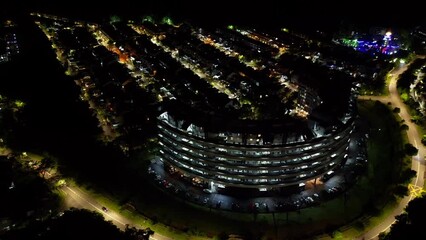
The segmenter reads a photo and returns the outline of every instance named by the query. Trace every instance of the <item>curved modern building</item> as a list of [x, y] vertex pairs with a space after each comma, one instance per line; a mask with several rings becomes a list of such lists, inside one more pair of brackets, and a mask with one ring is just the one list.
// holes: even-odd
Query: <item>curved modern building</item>
[[214, 127], [197, 125], [189, 120], [180, 118], [169, 112], [165, 112], [158, 117], [160, 156], [164, 163], [198, 185], [215, 190], [234, 188], [255, 189], [261, 191], [266, 191], [294, 186], [295, 190], [309, 181], [321, 177], [332, 170], [341, 166], [345, 161], [350, 135], [354, 126], [352, 118], [336, 126], [331, 126], [326, 130], [314, 121], [300, 123], [294, 122], [290, 123], [268, 122], [249, 123], [241, 122], [237, 125], [231, 122], [216, 122]]
[[[178, 72], [162, 90], [163, 102], [161, 106], [161, 113], [157, 118], [159, 146], [159, 158], [170, 173], [176, 173], [182, 180], [210, 191], [226, 192], [266, 192], [270, 191], [289, 192], [301, 190], [310, 180], [314, 185], [326, 175], [333, 173], [345, 163], [351, 134], [354, 128], [354, 98], [351, 79], [347, 75], [333, 73], [327, 68], [314, 63], [307, 58], [289, 54], [280, 55], [285, 46], [269, 37], [249, 31], [219, 30], [212, 32], [188, 28], [180, 29], [176, 28], [162, 30], [166, 36], [159, 45], [170, 52], [171, 56], [184, 66], [184, 70]], [[188, 37], [191, 44], [180, 41], [183, 36]]]

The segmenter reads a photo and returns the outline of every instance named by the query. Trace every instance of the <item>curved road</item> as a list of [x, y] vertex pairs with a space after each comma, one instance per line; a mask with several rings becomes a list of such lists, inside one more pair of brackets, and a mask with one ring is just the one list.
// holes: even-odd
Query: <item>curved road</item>
[[[102, 205], [96, 201], [94, 197], [89, 195], [83, 191], [79, 188], [74, 186], [63, 186], [61, 190], [63, 191], [66, 196], [64, 198], [65, 202], [65, 206], [68, 208], [72, 207], [79, 208], [84, 208], [90, 210], [97, 211], [103, 215], [106, 221], [112, 221], [114, 225], [123, 230], [125, 229], [126, 225], [133, 226], [137, 228], [141, 228], [141, 225], [131, 220], [126, 218], [120, 214], [116, 212], [109, 210], [106, 212], [102, 210]], [[172, 240], [172, 239], [154, 232], [154, 236], [150, 236], [150, 239], [155, 240]]]
[[[417, 155], [412, 157], [412, 166], [411, 168], [417, 172], [416, 178], [412, 182], [413, 187], [423, 188], [424, 184], [425, 161], [424, 159], [426, 152], [426, 148], [421, 143], [421, 136], [417, 130], [417, 126], [413, 123], [405, 105], [402, 101], [398, 93], [396, 85], [399, 75], [407, 70], [408, 65], [404, 65], [404, 66], [391, 71], [392, 76], [389, 86], [389, 96], [360, 96], [359, 99], [372, 100], [378, 100], [385, 104], [389, 102], [393, 108], [397, 107], [401, 110], [399, 114], [400, 116], [409, 127], [407, 134], [409, 142], [419, 150]], [[395, 221], [395, 216], [401, 214], [408, 203], [414, 196], [411, 193], [410, 196], [404, 197], [390, 215], [385, 219], [381, 223], [359, 237], [358, 239], [378, 239], [378, 235], [382, 232], [388, 230]]]

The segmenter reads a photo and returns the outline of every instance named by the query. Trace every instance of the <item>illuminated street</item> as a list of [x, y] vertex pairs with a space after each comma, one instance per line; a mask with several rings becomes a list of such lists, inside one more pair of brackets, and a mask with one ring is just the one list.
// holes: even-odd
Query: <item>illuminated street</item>
[[[392, 76], [389, 86], [389, 96], [361, 96], [360, 99], [373, 100], [378, 100], [385, 104], [391, 102], [393, 108], [397, 107], [401, 109], [400, 116], [409, 127], [407, 134], [409, 142], [419, 150], [417, 155], [412, 158], [412, 169], [416, 171], [417, 175], [415, 179], [413, 179], [412, 184], [420, 188], [423, 188], [424, 182], [425, 162], [424, 158], [426, 153], [426, 147], [421, 144], [421, 137], [418, 132], [415, 124], [411, 121], [411, 117], [404, 103], [402, 102], [397, 90], [396, 85], [398, 77], [407, 69], [407, 65], [396, 69], [391, 72]], [[410, 195], [402, 199], [398, 205], [387, 218], [383, 220], [383, 222], [366, 233], [359, 237], [359, 239], [378, 239], [378, 235], [382, 232], [388, 230], [395, 221], [395, 217], [403, 212], [408, 203], [415, 195], [410, 193]]]
[[[99, 203], [98, 203], [94, 197], [92, 197], [80, 189], [76, 186], [63, 186], [61, 189], [65, 195], [64, 200], [64, 204], [67, 209], [72, 207], [77, 208], [83, 208], [96, 211], [100, 213], [104, 216], [106, 220], [111, 221], [118, 227], [123, 230], [125, 229], [126, 225], [133, 226], [139, 228], [143, 227], [146, 228], [146, 226], [143, 226], [143, 223], [134, 222], [126, 218], [118, 213], [111, 210], [105, 211], [102, 208], [104, 207]], [[149, 238], [155, 240], [168, 240], [172, 239], [157, 233], [153, 233], [155, 234]]]

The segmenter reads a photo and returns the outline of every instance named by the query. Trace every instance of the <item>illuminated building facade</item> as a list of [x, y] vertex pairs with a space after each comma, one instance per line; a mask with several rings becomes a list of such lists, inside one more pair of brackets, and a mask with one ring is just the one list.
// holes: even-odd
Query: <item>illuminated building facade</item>
[[379, 53], [387, 55], [392, 55], [397, 53], [400, 49], [400, 44], [396, 37], [393, 36], [391, 32], [387, 31], [384, 35], [365, 35], [355, 36], [353, 39], [349, 38], [344, 38], [339, 41], [344, 45], [352, 47], [356, 50], [361, 52], [374, 54]]
[[282, 190], [288, 188], [303, 190], [307, 181], [314, 181], [344, 164], [347, 157], [347, 151], [354, 126], [353, 118], [348, 118], [336, 125], [331, 125], [326, 128], [322, 127], [319, 123], [312, 120], [300, 122], [295, 121], [269, 122], [234, 122], [224, 121], [210, 122], [209, 125], [198, 124], [169, 112], [165, 112], [158, 117], [160, 153], [160, 158], [166, 166], [178, 172], [192, 183], [214, 191], [220, 191], [230, 188], [239, 188], [257, 191]]

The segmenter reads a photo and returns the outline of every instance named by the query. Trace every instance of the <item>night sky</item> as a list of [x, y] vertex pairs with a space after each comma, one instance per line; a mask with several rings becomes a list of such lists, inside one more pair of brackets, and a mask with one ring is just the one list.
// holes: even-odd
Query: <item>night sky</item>
[[236, 1], [232, 0], [202, 1], [193, 1], [172, 0], [168, 1], [154, 0], [118, 0], [113, 4], [109, 4], [105, 1], [95, 0], [76, 0], [72, 1], [52, 0], [21, 0], [13, 1], [9, 0], [2, 12], [11, 13], [9, 9], [20, 10], [37, 10], [81, 18], [97, 20], [115, 14], [128, 17], [141, 16], [146, 14], [167, 15], [190, 20], [197, 23], [213, 25], [236, 24], [267, 27], [299, 26], [297, 27], [334, 29], [343, 24], [353, 24], [361, 26], [402, 27], [410, 27], [418, 25], [425, 25], [426, 21], [424, 17], [426, 11], [414, 0], [397, 1], [397, 4], [393, 4], [388, 1], [369, 1], [365, 0], [351, 1], [332, 1], [298, 0], [291, 1], [285, 0], [264, 0]]

